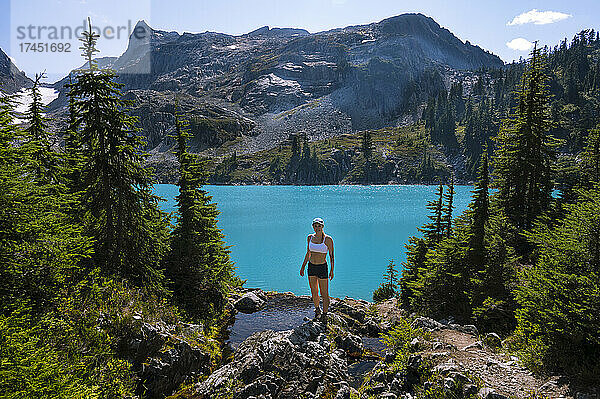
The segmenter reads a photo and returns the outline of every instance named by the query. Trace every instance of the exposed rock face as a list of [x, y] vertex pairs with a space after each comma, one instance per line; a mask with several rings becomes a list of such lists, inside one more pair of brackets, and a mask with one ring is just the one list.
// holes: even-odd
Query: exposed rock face
[[123, 343], [123, 349], [127, 357], [132, 363], [140, 382], [138, 386], [140, 393], [144, 392], [144, 397], [155, 398], [161, 398], [171, 394], [182, 383], [208, 371], [210, 363], [210, 356], [198, 346], [198, 340], [202, 335], [202, 326], [191, 324], [176, 326], [168, 325], [162, 322], [152, 324], [143, 322], [137, 334]]
[[199, 398], [212, 398], [225, 391], [237, 398], [259, 397], [278, 398], [297, 398], [303, 395], [311, 397], [322, 397], [326, 392], [332, 396], [348, 388], [347, 364], [342, 351], [330, 351], [330, 343], [327, 338], [325, 324], [309, 321], [292, 330], [277, 332], [268, 330], [254, 334], [243, 342], [235, 353], [234, 361], [213, 372], [207, 380], [197, 385], [196, 391]]
[[[575, 398], [584, 396], [568, 393], [568, 386], [559, 384], [562, 377], [538, 378], [517, 364], [517, 359], [492, 349], [480, 341], [475, 326], [457, 324], [447, 320], [438, 321], [423, 317], [408, 316], [398, 305], [395, 299], [376, 304], [350, 298], [339, 299], [333, 298], [327, 322], [306, 321], [294, 328], [283, 331], [264, 330], [256, 332], [237, 346], [233, 361], [216, 370], [206, 379], [187, 390], [183, 398], [211, 398], [228, 397], [237, 399], [256, 398], [270, 399], [289, 398], [388, 398], [442, 397], [469, 398], [528, 398], [528, 392], [538, 392], [551, 397]], [[367, 331], [371, 331], [371, 336], [380, 337], [400, 322], [402, 328], [395, 333], [401, 344], [378, 351], [374, 350]], [[267, 293], [267, 301], [274, 298], [301, 301], [303, 305], [306, 297], [298, 298], [292, 294]], [[404, 334], [417, 334], [415, 329], [428, 330], [430, 335], [420, 335], [403, 344]], [[235, 297], [252, 292], [262, 294], [261, 290], [245, 290]], [[406, 318], [412, 319], [412, 332], [408, 332]], [[257, 320], [263, 320], [264, 315], [257, 315]]]
[[[209, 132], [203, 132], [195, 150], [218, 147], [239, 138], [232, 148], [241, 153], [270, 148], [285, 140], [290, 133], [305, 132], [310, 139], [330, 137], [362, 129], [393, 125], [418, 112], [420, 104], [446, 84], [444, 76], [456, 70], [503, 66], [503, 62], [496, 56], [468, 43], [462, 42], [430, 18], [420, 14], [403, 14], [380, 22], [310, 34], [302, 29], [263, 27], [244, 35], [234, 36], [211, 32], [197, 34], [160, 31], [151, 28], [142, 20], [135, 27], [146, 33], [140, 38], [132, 34], [127, 51], [117, 59], [105, 64], [115, 69], [126, 90], [137, 90], [135, 96], [149, 104], [174, 99], [173, 92], [184, 93], [197, 99], [193, 111], [204, 115], [207, 109], [217, 113], [216, 119], [229, 119], [234, 123], [208, 127]], [[164, 114], [167, 103], [155, 107], [140, 106], [137, 114], [149, 143], [148, 150], [167, 151], [168, 119]], [[55, 87], [63, 93], [49, 108], [56, 110], [66, 104], [61, 83]]]
[[0, 91], [9, 94], [15, 93], [23, 88], [27, 88], [31, 87], [33, 83], [32, 80], [25, 76], [24, 72], [22, 72], [17, 68], [9, 57], [0, 48]]

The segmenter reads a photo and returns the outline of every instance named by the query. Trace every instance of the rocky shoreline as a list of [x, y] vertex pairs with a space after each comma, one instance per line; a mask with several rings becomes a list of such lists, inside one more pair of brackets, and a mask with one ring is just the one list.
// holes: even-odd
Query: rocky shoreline
[[[551, 398], [600, 399], [600, 389], [576, 387], [563, 376], [537, 376], [520, 366], [519, 359], [503, 350], [504, 341], [495, 333], [480, 334], [476, 326], [455, 324], [450, 320], [436, 320], [407, 314], [393, 299], [377, 304], [350, 298], [333, 298], [327, 320], [314, 320], [310, 297], [287, 293], [265, 292], [259, 289], [244, 289], [229, 298], [228, 312], [231, 316], [229, 332], [235, 330], [235, 315], [244, 316], [255, 331], [231, 350], [230, 359], [223, 359], [219, 368], [211, 369], [207, 343], [193, 342], [194, 332], [202, 327], [197, 325], [173, 326], [142, 324], [140, 335], [130, 340], [129, 352], [135, 354], [138, 373], [146, 389], [145, 396], [150, 397], [196, 398], [200, 399], [233, 398], [247, 399], [322, 398], [340, 399], [363, 398], [411, 399], [416, 398]], [[271, 329], [267, 328], [272, 309], [283, 308], [282, 315], [294, 307], [299, 310], [292, 319]], [[182, 383], [186, 387], [175, 393], [175, 388]], [[201, 382], [189, 384], [199, 377]], [[148, 360], [147, 352], [154, 353]]]

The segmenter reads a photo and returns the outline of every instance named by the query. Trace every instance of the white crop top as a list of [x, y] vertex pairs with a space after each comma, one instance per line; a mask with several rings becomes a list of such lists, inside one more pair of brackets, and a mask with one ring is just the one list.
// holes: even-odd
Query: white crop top
[[325, 255], [328, 251], [328, 247], [325, 243], [325, 237], [324, 235], [323, 242], [319, 244], [313, 242], [312, 239], [313, 235], [311, 235], [309, 241], [309, 250], [314, 252], [325, 253]]

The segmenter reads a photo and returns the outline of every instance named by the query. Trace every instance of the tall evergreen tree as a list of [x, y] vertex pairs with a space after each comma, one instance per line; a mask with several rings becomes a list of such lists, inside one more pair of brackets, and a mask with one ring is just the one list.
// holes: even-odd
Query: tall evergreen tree
[[177, 110], [175, 115], [176, 145], [175, 153], [179, 162], [179, 194], [176, 198], [177, 204], [177, 223], [171, 235], [171, 249], [167, 259], [167, 275], [171, 282], [174, 295], [177, 301], [194, 317], [208, 319], [218, 315], [222, 310], [226, 302], [225, 298], [230, 286], [239, 284], [239, 280], [234, 273], [234, 267], [229, 255], [230, 251], [223, 241], [224, 236], [217, 226], [217, 217], [219, 213], [215, 203], [211, 202], [212, 198], [202, 187], [207, 179], [206, 160], [200, 160], [198, 156], [188, 152], [187, 141], [189, 137], [186, 121], [182, 120]]
[[422, 289], [421, 278], [421, 274], [425, 268], [426, 255], [428, 250], [426, 242], [424, 238], [411, 236], [409, 239], [409, 243], [405, 245], [406, 249], [406, 260], [403, 264], [403, 270], [399, 281], [400, 295], [400, 301], [403, 307], [412, 310], [417, 306], [418, 294]]
[[84, 159], [81, 172], [82, 191], [81, 204], [87, 234], [95, 239], [94, 260], [105, 273], [116, 274], [129, 278], [134, 284], [161, 287], [164, 277], [159, 263], [166, 250], [167, 240], [167, 215], [158, 208], [158, 197], [152, 193], [152, 180], [148, 171], [143, 165], [146, 155], [143, 151], [144, 142], [137, 133], [139, 129], [135, 125], [137, 119], [127, 115], [126, 109], [131, 104], [121, 99], [120, 85], [114, 81], [116, 75], [110, 70], [98, 71], [90, 57], [95, 53], [95, 35], [91, 30], [91, 21], [89, 31], [83, 34], [83, 52], [87, 57], [90, 68], [80, 72], [71, 88], [71, 95], [74, 99], [74, 112]]
[[36, 179], [39, 183], [46, 184], [57, 182], [59, 173], [58, 154], [51, 148], [50, 139], [48, 132], [47, 118], [43, 116], [43, 108], [42, 97], [40, 91], [40, 85], [41, 81], [44, 77], [44, 73], [36, 75], [31, 90], [31, 102], [26, 113], [26, 117], [28, 125], [26, 129], [27, 135], [27, 142], [26, 144], [29, 148], [33, 169]]
[[518, 325], [514, 333], [515, 340], [526, 362], [535, 368], [561, 370], [593, 386], [600, 384], [600, 339], [598, 335], [600, 328], [600, 226], [600, 186], [589, 190], [579, 190], [577, 203], [565, 205], [567, 215], [552, 227], [539, 223], [527, 235], [538, 247], [539, 255], [532, 266], [519, 271], [519, 280], [524, 282], [516, 287], [516, 298], [520, 306], [517, 312]]
[[393, 297], [397, 297], [398, 293], [398, 273], [396, 269], [396, 266], [393, 260], [390, 260], [386, 268], [386, 272], [384, 275], [384, 282], [374, 291], [373, 295], [373, 299], [376, 303]]
[[479, 162], [478, 179], [475, 185], [473, 193], [473, 199], [469, 206], [472, 212], [472, 219], [470, 235], [470, 246], [476, 251], [482, 251], [484, 247], [485, 227], [489, 217], [489, 168], [487, 151], [487, 147], [482, 154]]
[[370, 160], [372, 154], [373, 148], [372, 138], [371, 133], [369, 130], [365, 130], [367, 131], [364, 131], [361, 137], [361, 144], [362, 152], [366, 160]]
[[68, 123], [64, 135], [65, 146], [63, 164], [63, 173], [65, 182], [67, 189], [70, 193], [77, 193], [83, 190], [81, 178], [81, 171], [84, 159], [82, 144], [79, 136], [78, 121], [75, 97], [72, 92], [73, 84], [72, 73], [69, 76], [69, 83], [65, 85], [69, 90], [67, 93], [68, 99], [68, 113], [69, 111]]
[[494, 172], [498, 192], [496, 197], [501, 207], [518, 230], [530, 229], [535, 219], [548, 209], [552, 198], [553, 178], [551, 167], [555, 156], [554, 149], [556, 142], [548, 135], [551, 125], [549, 118], [548, 95], [548, 77], [545, 71], [545, 54], [535, 46], [526, 71], [523, 75], [520, 89], [517, 93], [518, 104], [509, 118], [504, 120], [502, 127], [496, 139], [498, 146]]
[[444, 212], [442, 218], [443, 227], [442, 228], [442, 232], [448, 239], [452, 233], [452, 214], [454, 207], [453, 203], [454, 199], [454, 174], [452, 174], [446, 193], [444, 195], [444, 199], [445, 203], [444, 208]]
[[436, 190], [436, 199], [428, 201], [427, 209], [431, 212], [427, 217], [431, 220], [418, 230], [423, 233], [428, 243], [436, 243], [440, 241], [443, 236], [443, 186], [441, 183]]
[[583, 163], [582, 168], [586, 178], [593, 183], [600, 183], [600, 123], [593, 129], [591, 129], [588, 135], [586, 146], [583, 152]]

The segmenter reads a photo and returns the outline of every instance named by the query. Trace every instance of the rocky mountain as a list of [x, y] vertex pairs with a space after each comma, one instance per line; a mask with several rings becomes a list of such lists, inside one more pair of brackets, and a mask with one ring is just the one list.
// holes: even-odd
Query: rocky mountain
[[11, 94], [23, 89], [21, 88], [31, 87], [33, 82], [21, 71], [17, 68], [9, 57], [0, 48], [0, 91]]
[[[429, 17], [419, 14], [403, 14], [375, 23], [311, 33], [301, 29], [263, 27], [243, 35], [235, 36], [212, 32], [193, 34], [162, 31], [151, 28], [143, 21], [138, 22], [130, 38], [127, 50], [109, 65], [117, 72], [126, 92], [137, 101], [137, 114], [148, 140], [148, 150], [158, 153], [168, 149], [168, 136], [172, 131], [172, 104], [176, 93], [185, 98], [197, 121], [204, 125], [194, 133], [200, 151], [226, 145], [229, 151], [248, 153], [275, 147], [294, 133], [304, 134], [312, 141], [361, 130], [400, 125], [417, 118], [424, 103], [431, 94], [448, 85], [448, 77], [458, 71], [504, 65], [500, 58], [468, 42], [464, 43]], [[49, 107], [55, 113], [62, 113], [66, 104], [65, 90], [62, 81], [54, 85], [62, 94]]]

